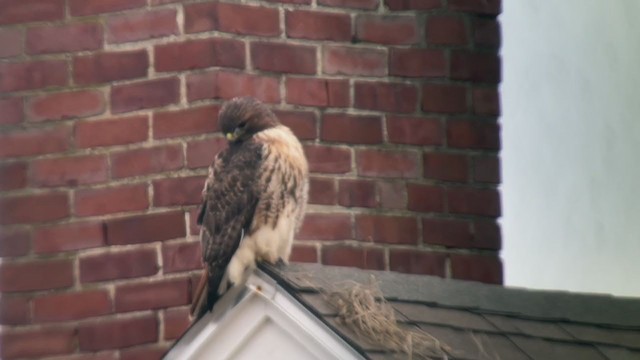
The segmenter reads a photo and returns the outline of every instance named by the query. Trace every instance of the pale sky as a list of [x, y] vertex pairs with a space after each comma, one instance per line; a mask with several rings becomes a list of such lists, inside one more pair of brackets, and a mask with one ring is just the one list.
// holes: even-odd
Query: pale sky
[[583, 0], [537, 1], [505, 0], [501, 17], [503, 40], [502, 127], [503, 215], [502, 219], [506, 284], [536, 288], [608, 293], [640, 297], [640, 25], [637, 16], [640, 12], [640, 0]]

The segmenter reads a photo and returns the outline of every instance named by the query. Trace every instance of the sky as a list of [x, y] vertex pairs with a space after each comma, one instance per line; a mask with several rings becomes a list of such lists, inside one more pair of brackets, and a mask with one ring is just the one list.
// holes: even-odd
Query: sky
[[501, 86], [502, 116], [502, 184], [503, 217], [501, 221], [504, 243], [505, 281], [507, 285], [640, 297], [640, 142], [640, 24], [636, 17], [640, 12], [640, 0], [565, 0], [552, 2], [505, 0], [501, 17], [502, 31], [503, 82]]

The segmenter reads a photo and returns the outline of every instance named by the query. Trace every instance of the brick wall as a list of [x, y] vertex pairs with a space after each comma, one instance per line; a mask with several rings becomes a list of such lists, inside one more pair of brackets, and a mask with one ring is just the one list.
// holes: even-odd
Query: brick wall
[[0, 256], [0, 321], [3, 326], [1, 358], [60, 356], [70, 358], [128, 359], [158, 357], [188, 324], [190, 292], [201, 261], [194, 217], [208, 163], [225, 142], [216, 131], [216, 114], [223, 100], [248, 94], [268, 103], [303, 142], [311, 165], [311, 204], [293, 253], [294, 260], [426, 274], [499, 283], [501, 279], [499, 215], [499, 106], [497, 86], [500, 80], [498, 0], [266, 0], [262, 1], [88, 0], [0, 0]]

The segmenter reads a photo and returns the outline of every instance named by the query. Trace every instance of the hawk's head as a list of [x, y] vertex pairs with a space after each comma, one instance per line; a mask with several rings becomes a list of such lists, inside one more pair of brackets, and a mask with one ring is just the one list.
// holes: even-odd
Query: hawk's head
[[261, 131], [278, 125], [279, 123], [276, 117], [262, 102], [250, 97], [244, 97], [240, 98], [235, 98], [225, 103], [221, 109], [219, 115], [219, 125], [222, 132], [229, 141], [233, 143], [238, 143], [246, 140], [256, 133]]

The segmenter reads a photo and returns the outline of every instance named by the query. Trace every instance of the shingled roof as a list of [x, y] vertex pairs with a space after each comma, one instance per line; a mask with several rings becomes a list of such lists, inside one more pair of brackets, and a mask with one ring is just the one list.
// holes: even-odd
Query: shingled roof
[[334, 284], [349, 280], [365, 284], [375, 277], [385, 298], [395, 310], [402, 325], [422, 329], [454, 349], [454, 359], [585, 359], [600, 359], [623, 360], [640, 359], [640, 299], [553, 291], [543, 291], [514, 288], [441, 278], [310, 264], [293, 264], [279, 268], [260, 266], [262, 270], [314, 314], [320, 318], [361, 354], [372, 359], [391, 359], [397, 356], [358, 336], [338, 320], [336, 310], [331, 307], [322, 293], [332, 290]]

